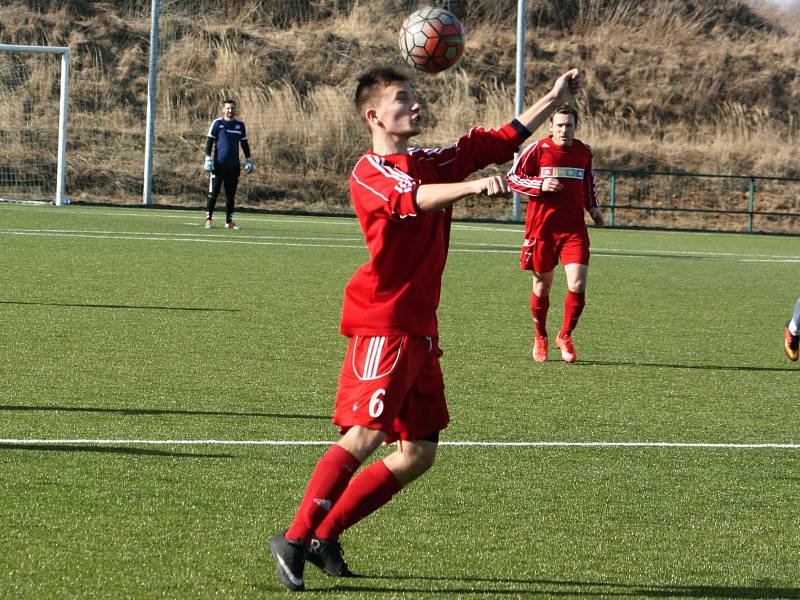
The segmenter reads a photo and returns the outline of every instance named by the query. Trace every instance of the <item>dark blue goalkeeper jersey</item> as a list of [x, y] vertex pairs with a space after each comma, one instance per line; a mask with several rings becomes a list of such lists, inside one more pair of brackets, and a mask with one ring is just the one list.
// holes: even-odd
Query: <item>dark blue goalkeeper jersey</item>
[[224, 165], [237, 166], [240, 164], [239, 155], [239, 146], [241, 142], [247, 140], [246, 129], [244, 123], [235, 119], [228, 121], [222, 118], [218, 118], [213, 121], [209, 130], [208, 137], [216, 141], [215, 145], [214, 162]]

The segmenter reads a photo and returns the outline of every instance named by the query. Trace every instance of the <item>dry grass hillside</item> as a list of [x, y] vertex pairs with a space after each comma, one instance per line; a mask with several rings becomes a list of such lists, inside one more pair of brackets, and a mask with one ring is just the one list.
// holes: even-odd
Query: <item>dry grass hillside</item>
[[[583, 116], [579, 137], [593, 144], [597, 167], [736, 174], [799, 176], [800, 46], [796, 15], [735, 0], [529, 0], [526, 76], [528, 98], [535, 99], [562, 69], [579, 65], [586, 73], [586, 90], [579, 100]], [[349, 106], [354, 77], [368, 65], [397, 62], [396, 35], [402, 16], [421, 5], [446, 3], [393, 0], [177, 0], [162, 3], [157, 113], [155, 203], [203, 205], [202, 149], [207, 128], [224, 97], [237, 98], [250, 135], [257, 172], [243, 181], [240, 203], [258, 207], [347, 210], [346, 172], [368, 139]], [[70, 1], [50, 0], [7, 0], [0, 4], [0, 43], [67, 45], [73, 54], [67, 196], [94, 201], [139, 202], [141, 195], [149, 42], [149, 0]], [[460, 65], [442, 75], [415, 77], [429, 119], [421, 144], [449, 143], [473, 123], [497, 126], [509, 118], [513, 110], [516, 0], [453, 0], [448, 4], [464, 20], [468, 45]], [[34, 154], [53, 155], [57, 64], [0, 54], [0, 125], [2, 170], [23, 179]], [[43, 130], [20, 138], [10, 123]]]

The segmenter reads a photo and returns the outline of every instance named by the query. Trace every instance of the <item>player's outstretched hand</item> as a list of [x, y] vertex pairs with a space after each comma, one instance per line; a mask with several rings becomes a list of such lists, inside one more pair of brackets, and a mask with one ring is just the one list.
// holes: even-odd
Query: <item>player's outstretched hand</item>
[[206, 156], [204, 162], [204, 170], [207, 172], [212, 172], [213, 170], [213, 161], [212, 157], [208, 156]]
[[245, 162], [245, 164], [244, 169], [247, 174], [251, 174], [254, 170], [254, 165], [251, 159], [247, 158]]
[[563, 102], [567, 102], [580, 91], [583, 84], [583, 79], [579, 70], [575, 68], [561, 75], [556, 81], [553, 87], [552, 92]]
[[476, 183], [479, 187], [479, 193], [490, 197], [499, 196], [505, 196], [510, 194], [510, 188], [504, 176], [495, 175], [476, 180]]

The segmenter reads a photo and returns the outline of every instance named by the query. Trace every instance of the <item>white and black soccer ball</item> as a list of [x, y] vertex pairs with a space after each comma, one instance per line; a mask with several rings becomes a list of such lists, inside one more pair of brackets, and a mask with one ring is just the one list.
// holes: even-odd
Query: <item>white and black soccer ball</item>
[[465, 40], [463, 28], [458, 18], [451, 12], [443, 8], [429, 7], [418, 10], [407, 17], [401, 26], [399, 40], [401, 55], [406, 63], [416, 69], [428, 73], [436, 73], [452, 67], [459, 59], [463, 53]]

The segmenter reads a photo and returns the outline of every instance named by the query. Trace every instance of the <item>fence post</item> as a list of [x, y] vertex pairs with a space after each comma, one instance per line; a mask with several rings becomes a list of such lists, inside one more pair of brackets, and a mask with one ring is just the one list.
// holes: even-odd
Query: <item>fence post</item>
[[143, 184], [143, 205], [148, 207], [152, 205], [153, 154], [154, 153], [156, 106], [157, 97], [156, 93], [158, 62], [158, 42], [159, 32], [160, 0], [152, 0], [151, 13], [150, 46], [150, 54], [148, 76], [148, 94], [146, 120], [144, 179]]
[[[525, 42], [527, 17], [526, 16], [526, 0], [518, 0], [517, 5], [516, 55], [515, 70], [515, 79], [516, 83], [515, 96], [515, 115], [520, 115], [524, 110], [525, 88], [525, 63], [526, 49]], [[519, 192], [513, 192], [513, 220], [517, 222], [521, 220], [521, 196]], [[518, 152], [514, 154], [514, 162], [519, 154]]]
[[752, 234], [753, 226], [753, 216], [755, 200], [755, 177], [750, 177], [749, 182], [749, 193], [748, 216], [748, 221], [747, 232]]
[[615, 215], [616, 193], [616, 174], [612, 172], [610, 182], [610, 209], [609, 226], [614, 228], [615, 220]]

